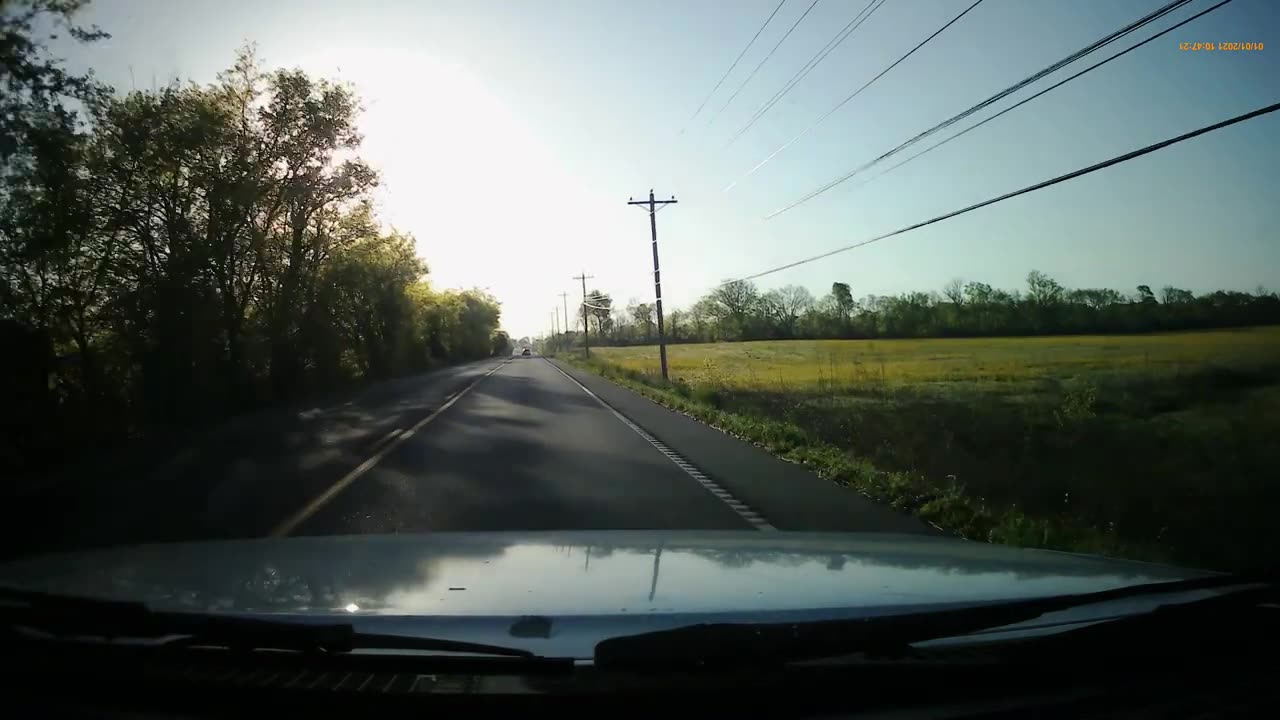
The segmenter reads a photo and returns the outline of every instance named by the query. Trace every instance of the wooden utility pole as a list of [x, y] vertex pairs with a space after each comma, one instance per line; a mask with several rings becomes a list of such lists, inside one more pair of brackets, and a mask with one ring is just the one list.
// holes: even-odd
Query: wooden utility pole
[[659, 207], [678, 203], [673, 195], [670, 200], [656, 201], [652, 188], [648, 200], [636, 201], [629, 198], [628, 204], [636, 206], [648, 205], [651, 229], [653, 265], [653, 273], [655, 288], [655, 302], [660, 355], [660, 361], [661, 375], [664, 380], [668, 380], [668, 370], [666, 346], [664, 332], [664, 321], [656, 226], [656, 212]]
[[565, 333], [567, 334], [568, 328], [569, 315], [567, 309], [567, 292], [559, 293], [562, 298], [564, 313], [563, 328]]
[[586, 356], [590, 358], [589, 345], [589, 332], [586, 281], [588, 279], [594, 279], [594, 276], [586, 275], [585, 269], [580, 276], [576, 276], [572, 279], [582, 280], [582, 292], [583, 298], [582, 313], [584, 326], [583, 331], [584, 348]]

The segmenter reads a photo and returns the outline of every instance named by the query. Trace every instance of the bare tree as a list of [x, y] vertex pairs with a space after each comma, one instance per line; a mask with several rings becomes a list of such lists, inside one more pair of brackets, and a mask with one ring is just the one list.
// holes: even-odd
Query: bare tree
[[943, 294], [952, 304], [961, 305], [965, 303], [965, 288], [964, 281], [960, 278], [952, 278], [944, 287]]
[[813, 308], [815, 302], [813, 296], [807, 288], [793, 284], [769, 292], [766, 296], [775, 308], [779, 320], [788, 336], [794, 335], [799, 318]]

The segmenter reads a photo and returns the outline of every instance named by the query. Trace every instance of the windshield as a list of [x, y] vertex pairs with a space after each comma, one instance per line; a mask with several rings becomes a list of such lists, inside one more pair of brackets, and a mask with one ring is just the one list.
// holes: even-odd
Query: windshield
[[1276, 201], [1280, 5], [1252, 0], [625, 2], [146, 2], [142, 0], [0, 0], [0, 474], [4, 508], [0, 585], [218, 612], [455, 613], [801, 612], [994, 602], [1273, 567], [1280, 458], [1280, 205]]

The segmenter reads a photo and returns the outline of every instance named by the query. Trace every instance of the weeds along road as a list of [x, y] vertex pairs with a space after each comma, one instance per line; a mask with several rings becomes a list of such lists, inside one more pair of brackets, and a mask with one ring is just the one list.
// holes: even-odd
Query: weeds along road
[[[742, 529], [931, 532], [924, 524], [590, 374], [538, 357], [492, 359], [381, 384], [329, 409], [260, 412], [208, 433], [195, 445], [144, 474], [103, 469], [43, 498], [43, 511], [14, 518], [9, 530], [39, 523], [47, 536], [68, 537], [69, 547], [131, 543], [283, 535], [544, 529]], [[47, 533], [47, 523], [61, 523], [67, 533]]]

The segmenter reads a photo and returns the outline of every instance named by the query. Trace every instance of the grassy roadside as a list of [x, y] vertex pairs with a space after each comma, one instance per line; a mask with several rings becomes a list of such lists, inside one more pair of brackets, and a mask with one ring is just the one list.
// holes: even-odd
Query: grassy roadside
[[557, 357], [581, 369], [600, 375], [666, 406], [750, 442], [763, 446], [779, 457], [804, 464], [821, 476], [899, 510], [910, 512], [962, 538], [995, 543], [1227, 569], [1244, 569], [1250, 562], [1228, 550], [1217, 551], [1121, 536], [1113, 523], [1094, 523], [1068, 512], [1033, 512], [1015, 502], [997, 502], [976, 494], [952, 476], [931, 476], [925, 473], [886, 469], [856, 452], [824, 438], [807, 423], [797, 423], [769, 407], [734, 401], [728, 389], [706, 384], [693, 384], [677, 378], [670, 383], [641, 370], [621, 366], [595, 355], [588, 359], [579, 354], [561, 354]]

